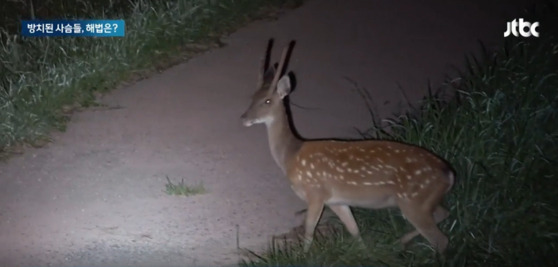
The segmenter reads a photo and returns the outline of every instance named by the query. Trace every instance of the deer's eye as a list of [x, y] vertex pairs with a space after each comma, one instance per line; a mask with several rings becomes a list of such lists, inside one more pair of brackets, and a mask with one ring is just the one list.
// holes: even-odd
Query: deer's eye
[[263, 102], [266, 104], [270, 104], [271, 103], [271, 99], [267, 99]]

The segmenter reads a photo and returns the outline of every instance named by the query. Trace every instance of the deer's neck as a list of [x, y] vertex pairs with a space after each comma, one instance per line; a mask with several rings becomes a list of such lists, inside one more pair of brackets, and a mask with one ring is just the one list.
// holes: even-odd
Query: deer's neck
[[285, 108], [281, 106], [281, 109], [277, 116], [270, 122], [266, 125], [267, 127], [269, 145], [273, 158], [282, 171], [286, 174], [288, 161], [292, 158], [295, 157], [302, 144], [302, 140], [296, 137], [291, 128]]

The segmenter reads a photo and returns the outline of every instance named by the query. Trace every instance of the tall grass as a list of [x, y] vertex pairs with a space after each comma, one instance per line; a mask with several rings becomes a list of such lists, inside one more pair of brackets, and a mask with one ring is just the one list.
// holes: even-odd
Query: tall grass
[[354, 209], [368, 249], [357, 248], [344, 230], [321, 239], [308, 254], [301, 253], [299, 243], [273, 246], [264, 254], [254, 254], [244, 262], [243, 266], [558, 266], [558, 137], [558, 41], [550, 39], [538, 41], [528, 40], [510, 42], [502, 49], [493, 53], [486, 52], [479, 58], [470, 57], [460, 82], [453, 84], [456, 96], [447, 102], [437, 94], [431, 94], [425, 98], [420, 108], [376, 125], [366, 133], [366, 137], [396, 140], [424, 146], [451, 162], [457, 173], [457, 183], [446, 199], [446, 205], [451, 213], [450, 217], [439, 225], [450, 238], [450, 246], [445, 257], [435, 255], [423, 237], [415, 239], [406, 250], [394, 244], [410, 227], [396, 210], [373, 211]]
[[[92, 105], [94, 92], [101, 92], [114, 88], [118, 83], [149, 70], [170, 65], [192, 54], [219, 44], [219, 36], [230, 31], [251, 20], [265, 15], [264, 8], [278, 7], [288, 2], [297, 3], [301, 1], [275, 0], [270, 1], [236, 0], [213, 1], [209, 0], [179, 0], [171, 1], [149, 0], [130, 0], [128, 12], [117, 13], [109, 7], [101, 8], [92, 5], [91, 1], [78, 0], [74, 2], [73, 8], [81, 8], [74, 14], [87, 14], [87, 18], [126, 18], [126, 38], [24, 38], [0, 29], [0, 155], [16, 150], [20, 144], [26, 143], [39, 145], [48, 139], [49, 133], [53, 128], [63, 129], [67, 118], [67, 112], [76, 107]], [[73, 17], [66, 14], [67, 19]]]

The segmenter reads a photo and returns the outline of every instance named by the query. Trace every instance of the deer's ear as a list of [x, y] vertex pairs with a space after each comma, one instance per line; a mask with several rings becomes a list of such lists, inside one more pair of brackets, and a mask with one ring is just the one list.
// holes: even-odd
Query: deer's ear
[[262, 88], [262, 86], [266, 83], [270, 83], [272, 80], [275, 74], [277, 66], [277, 64], [274, 64], [268, 68], [264, 70], [263, 68], [261, 71], [258, 80], [258, 84], [257, 88]]
[[264, 81], [266, 82], [270, 82], [273, 78], [275, 74], [277, 66], [277, 63], [276, 63], [272, 65], [264, 72]]
[[290, 77], [287, 75], [285, 75], [278, 81], [277, 86], [277, 92], [281, 99], [282, 99], [288, 95], [291, 91], [291, 84]]

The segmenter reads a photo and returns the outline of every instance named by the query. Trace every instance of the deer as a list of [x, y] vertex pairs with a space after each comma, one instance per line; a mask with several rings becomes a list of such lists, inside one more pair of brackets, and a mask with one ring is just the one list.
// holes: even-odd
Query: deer
[[262, 60], [258, 77], [257, 90], [253, 95], [249, 107], [241, 116], [241, 122], [246, 128], [260, 123], [266, 125], [269, 147], [273, 159], [283, 173], [289, 180], [292, 189], [296, 195], [306, 203], [306, 216], [303, 222], [303, 248], [306, 253], [312, 244], [316, 227], [326, 206], [338, 217], [347, 230], [353, 237], [362, 242], [358, 227], [350, 207], [356, 207], [369, 209], [398, 208], [404, 217], [415, 229], [402, 236], [398, 241], [404, 246], [411, 240], [420, 235], [424, 237], [438, 253], [443, 254], [449, 243], [447, 236], [436, 225], [448, 217], [449, 213], [441, 204], [445, 195], [450, 191], [454, 184], [455, 172], [447, 161], [425, 148], [410, 144], [389, 140], [304, 139], [298, 135], [287, 109], [287, 96], [292, 92], [292, 80], [288, 74], [281, 75], [290, 50], [294, 44], [293, 40], [283, 50], [279, 64], [269, 65], [273, 39], [270, 38], [265, 56]]

